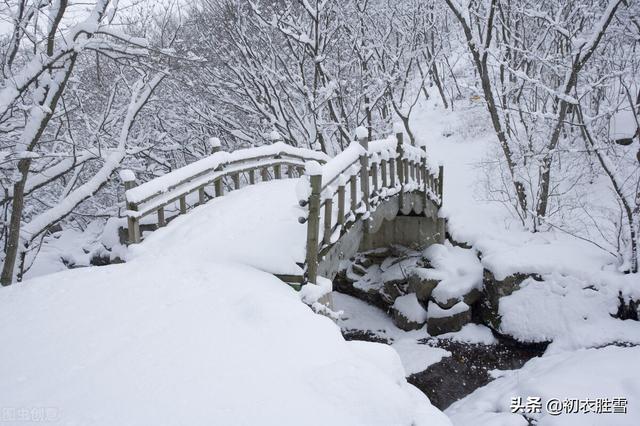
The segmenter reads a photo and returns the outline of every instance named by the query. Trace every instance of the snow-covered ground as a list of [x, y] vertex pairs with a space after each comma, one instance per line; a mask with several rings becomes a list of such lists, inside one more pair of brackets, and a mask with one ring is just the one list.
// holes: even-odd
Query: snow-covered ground
[[[379, 309], [351, 296], [340, 293], [333, 293], [332, 297], [335, 310], [343, 312], [337, 324], [344, 330], [368, 331], [376, 336], [387, 340], [398, 353], [401, 359], [407, 376], [424, 371], [431, 365], [441, 361], [443, 357], [451, 356], [450, 352], [444, 349], [432, 346], [419, 342], [429, 336], [426, 330], [426, 326], [418, 330], [410, 331], [405, 331], [395, 326], [388, 314]], [[474, 324], [467, 324], [458, 332], [445, 334], [437, 337], [470, 343], [494, 344], [495, 340], [487, 327]]]
[[[448, 425], [448, 419], [419, 391], [405, 381], [405, 371], [395, 350], [383, 344], [344, 341], [339, 328], [329, 318], [313, 313], [293, 290], [262, 269], [294, 263], [293, 252], [280, 250], [284, 245], [296, 248], [295, 234], [273, 241], [288, 214], [296, 224], [295, 195], [291, 182], [271, 182], [234, 193], [198, 208], [155, 233], [132, 252], [128, 263], [95, 268], [76, 269], [40, 277], [0, 290], [0, 336], [4, 349], [0, 353], [0, 393], [4, 419], [11, 423], [34, 421], [44, 407], [47, 420], [66, 425], [255, 425]], [[275, 213], [262, 200], [259, 194], [290, 189], [291, 209]], [[258, 223], [247, 223], [248, 208], [263, 219]], [[256, 244], [243, 248], [249, 237]]]
[[[502, 299], [500, 304], [501, 330], [523, 341], [535, 342], [552, 341], [543, 357], [532, 359], [520, 370], [495, 374], [501, 377], [451, 406], [447, 411], [455, 425], [529, 425], [521, 414], [510, 414], [511, 397], [542, 397], [542, 413], [527, 416], [538, 421], [537, 425], [640, 425], [640, 369], [634, 367], [640, 351], [637, 347], [618, 347], [611, 344], [640, 345], [640, 323], [630, 320], [624, 321], [612, 318], [618, 308], [618, 296], [640, 298], [640, 278], [637, 274], [623, 275], [616, 271], [614, 257], [594, 245], [559, 232], [541, 232], [533, 234], [524, 230], [502, 205], [484, 200], [482, 162], [491, 161], [495, 146], [489, 122], [481, 105], [460, 103], [454, 113], [445, 113], [435, 105], [433, 100], [423, 104], [414, 117], [413, 124], [420, 142], [426, 144], [432, 160], [445, 164], [444, 207], [440, 214], [448, 219], [448, 230], [454, 239], [470, 245], [480, 253], [482, 266], [491, 271], [498, 281], [516, 272], [539, 274], [544, 281], [526, 280], [521, 289]], [[553, 416], [545, 412], [545, 405], [550, 398], [604, 399], [627, 398], [629, 411], [625, 414], [572, 414]]]
[[[30, 410], [46, 408], [57, 424], [101, 425], [126, 424], [253, 424], [436, 425], [449, 423], [405, 378], [450, 355], [447, 351], [417, 342], [427, 336], [425, 328], [407, 333], [397, 328], [385, 313], [348, 296], [334, 295], [335, 308], [346, 313], [337, 323], [344, 329], [369, 330], [390, 341], [391, 345], [344, 341], [338, 326], [301, 303], [300, 296], [270, 273], [299, 273], [304, 246], [304, 226], [299, 224], [295, 180], [264, 183], [231, 193], [172, 221], [168, 227], [148, 235], [143, 243], [126, 253], [127, 264], [73, 270], [42, 276], [0, 291], [0, 335], [5, 349], [0, 352], [0, 408], [8, 408], [9, 423]], [[639, 348], [610, 346], [614, 343], [640, 344], [640, 323], [611, 318], [617, 307], [618, 295], [640, 297], [639, 277], [617, 273], [612, 256], [592, 245], [555, 231], [531, 234], [511, 218], [503, 206], [483, 200], [480, 163], [492, 154], [492, 139], [480, 105], [458, 105], [455, 113], [445, 113], [428, 101], [414, 114], [414, 128], [419, 140], [427, 144], [430, 158], [445, 165], [445, 198], [442, 213], [448, 220], [450, 235], [481, 253], [481, 265], [500, 279], [516, 272], [540, 274], [542, 281], [526, 280], [522, 288], [501, 300], [502, 331], [527, 342], [553, 341], [544, 356], [530, 361], [521, 370], [495, 373], [497, 379], [447, 409], [455, 425], [526, 425], [523, 415], [509, 413], [512, 397], [569, 398], [628, 398], [628, 414], [548, 415], [543, 412], [529, 416], [541, 425], [572, 424], [640, 424], [640, 378], [635, 364]], [[46, 246], [30, 274], [34, 276], [61, 268], [60, 257], [86, 265], [88, 255], [101, 247], [82, 241], [100, 239], [91, 228], [82, 235], [67, 233]], [[469, 261], [440, 258], [452, 272], [445, 277], [461, 288], [477, 287], [480, 270], [456, 267]], [[439, 337], [466, 342], [491, 344], [496, 341], [486, 327], [470, 324], [458, 332]], [[76, 246], [73, 257], [65, 248]]]

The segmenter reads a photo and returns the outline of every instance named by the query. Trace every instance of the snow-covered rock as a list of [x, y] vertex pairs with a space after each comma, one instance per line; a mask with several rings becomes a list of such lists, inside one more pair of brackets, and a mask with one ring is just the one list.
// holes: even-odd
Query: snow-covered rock
[[446, 333], [459, 331], [465, 325], [471, 322], [471, 311], [469, 306], [463, 302], [459, 302], [449, 309], [444, 309], [434, 302], [430, 302], [428, 306], [427, 330], [430, 335], [434, 336]]
[[[526, 418], [541, 426], [580, 426], [585, 425], [610, 426], [632, 426], [640, 423], [640, 413], [637, 409], [640, 399], [640, 369], [635, 367], [640, 356], [640, 347], [627, 348], [612, 346], [598, 349], [586, 349], [570, 352], [564, 352], [532, 359], [520, 370], [502, 372], [499, 378], [452, 405], [445, 411], [452, 419], [455, 426], [471, 426], [480, 425], [487, 426], [524, 425], [531, 424]], [[551, 415], [547, 409], [547, 403], [552, 399], [560, 401], [561, 408], [564, 401], [576, 400], [593, 400], [593, 412], [562, 413], [558, 415]], [[614, 397], [627, 399], [627, 413], [596, 413], [596, 399], [613, 401]], [[541, 397], [541, 409], [539, 413], [512, 412], [511, 405], [513, 398], [519, 398], [525, 405], [528, 397]], [[556, 402], [551, 402], [552, 411]], [[611, 403], [608, 408], [613, 410]]]
[[417, 299], [415, 292], [396, 298], [390, 310], [394, 322], [400, 329], [409, 330], [419, 329], [424, 325], [427, 320], [427, 312], [421, 305]]

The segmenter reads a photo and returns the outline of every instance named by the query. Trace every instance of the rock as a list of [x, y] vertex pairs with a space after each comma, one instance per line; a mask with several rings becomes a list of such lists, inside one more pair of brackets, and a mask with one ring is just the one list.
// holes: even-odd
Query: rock
[[463, 326], [471, 322], [471, 311], [468, 305], [463, 302], [459, 302], [449, 309], [443, 309], [432, 301], [428, 306], [427, 331], [430, 335], [434, 336], [446, 333], [459, 331]]
[[366, 267], [363, 266], [357, 263], [352, 263], [350, 266], [351, 271], [355, 274], [361, 276], [367, 275], [366, 274], [367, 272]]
[[427, 320], [427, 313], [417, 300], [415, 294], [411, 293], [397, 298], [390, 309], [390, 313], [393, 321], [396, 326], [401, 329], [407, 331], [420, 329], [424, 325]]
[[426, 277], [421, 268], [417, 268], [409, 275], [408, 284], [408, 291], [417, 295], [417, 299], [422, 306], [427, 309], [429, 300], [432, 292], [439, 282], [438, 280]]
[[367, 268], [371, 267], [373, 264], [374, 263], [373, 260], [367, 257], [364, 257], [357, 259], [357, 261], [362, 267]]
[[463, 296], [463, 302], [470, 306], [476, 303], [480, 298], [482, 296], [482, 292], [478, 289], [473, 287], [470, 291]]
[[534, 274], [524, 274], [518, 273], [508, 276], [502, 280], [497, 280], [491, 271], [484, 269], [483, 276], [484, 289], [479, 300], [478, 309], [479, 318], [482, 323], [499, 332], [501, 319], [499, 313], [499, 302], [500, 298], [507, 296], [519, 289], [522, 282], [528, 278], [533, 278], [534, 280], [541, 281], [540, 275]]

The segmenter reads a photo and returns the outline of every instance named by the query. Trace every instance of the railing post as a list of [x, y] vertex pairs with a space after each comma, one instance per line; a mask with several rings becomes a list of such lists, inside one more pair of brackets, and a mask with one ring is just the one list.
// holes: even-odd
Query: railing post
[[278, 180], [282, 178], [281, 164], [276, 164], [273, 166], [274, 170], [275, 179], [279, 179]]
[[387, 160], [383, 159], [381, 161], [380, 169], [381, 167], [382, 184], [382, 188], [386, 188], [387, 186]]
[[441, 163], [439, 166], [438, 183], [437, 181], [438, 187], [438, 194], [440, 198], [440, 205], [438, 206], [442, 207], [443, 203], [443, 166]]
[[340, 225], [344, 225], [345, 221], [345, 185], [342, 181], [338, 188], [338, 210], [337, 223]]
[[319, 227], [320, 215], [320, 202], [322, 182], [322, 176], [319, 165], [313, 161], [314, 165], [306, 170], [309, 177], [311, 188], [311, 193], [308, 200], [307, 238], [306, 249], [307, 281], [315, 284], [317, 280], [318, 264]]
[[261, 180], [264, 182], [268, 181], [269, 174], [268, 173], [268, 169], [267, 167], [263, 167], [261, 170]]
[[413, 161], [409, 161], [408, 164], [410, 175], [411, 182], [416, 180], [415, 171], [415, 162]]
[[360, 166], [361, 164], [360, 174], [362, 197], [367, 211], [370, 211], [370, 200], [369, 177], [369, 168], [368, 147], [369, 143], [367, 130], [363, 127], [359, 127], [356, 131], [360, 145], [364, 148], [365, 152], [360, 155]]
[[206, 203], [205, 191], [204, 187], [200, 187], [198, 191], [199, 197], [199, 205], [202, 205]]
[[255, 169], [250, 169], [249, 172], [249, 181], [250, 185], [254, 185], [255, 183]]
[[217, 152], [221, 151], [221, 143], [219, 138], [215, 137], [211, 137], [210, 139], [209, 137], [209, 143], [212, 155], [213, 154]]
[[350, 186], [350, 209], [355, 215], [355, 211], [357, 208], [357, 188], [356, 175], [352, 175], [349, 180]]
[[234, 184], [234, 190], [236, 190], [240, 189], [240, 177], [239, 172], [232, 175], [232, 179]]
[[186, 198], [186, 196], [184, 195], [179, 198], [180, 213], [184, 215], [187, 211]]
[[323, 243], [327, 245], [331, 243], [332, 227], [333, 198], [329, 198], [325, 200], [324, 209], [324, 226]]
[[390, 170], [389, 172], [390, 176], [390, 186], [391, 188], [395, 188], [396, 184], [396, 174], [397, 176], [396, 169], [396, 159], [394, 158], [390, 158], [389, 162]]
[[398, 154], [397, 161], [397, 170], [398, 180], [401, 186], [405, 183], [405, 168], [403, 140], [403, 133], [400, 127], [396, 124], [394, 127], [395, 135], [396, 133], [397, 145], [396, 149]]
[[[137, 217], [133, 217], [128, 214], [127, 218], [128, 240], [129, 244], [139, 243], [141, 238], [139, 219]], [[125, 201], [126, 199], [126, 191], [135, 187], [136, 185], [136, 180], [135, 173], [130, 170], [121, 170], [119, 174], [122, 181], [123, 181], [125, 190]], [[126, 203], [127, 210], [132, 211], [136, 211], [138, 206], [134, 203], [127, 200]]]
[[422, 155], [420, 168], [421, 182], [420, 182], [426, 197], [426, 191], [428, 176], [427, 164], [426, 151], [426, 146], [423, 145], [421, 148], [425, 155]]
[[378, 166], [377, 162], [373, 162], [371, 165], [371, 173], [372, 177], [373, 189], [374, 194], [377, 194], [379, 189], [378, 186]]
[[294, 169], [292, 165], [287, 165], [287, 177], [290, 179], [294, 177]]
[[214, 183], [215, 191], [215, 195], [216, 197], [220, 197], [224, 195], [223, 178], [221, 175]]
[[160, 227], [162, 227], [166, 225], [166, 223], [164, 207], [160, 207], [157, 211], [158, 225]]

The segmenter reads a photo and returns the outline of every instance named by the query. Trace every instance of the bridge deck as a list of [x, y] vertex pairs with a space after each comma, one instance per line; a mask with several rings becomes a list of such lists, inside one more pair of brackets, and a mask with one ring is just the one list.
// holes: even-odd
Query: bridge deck
[[140, 245], [130, 247], [135, 258], [144, 252], [145, 256], [172, 253], [190, 253], [196, 257], [204, 257], [213, 262], [228, 262], [244, 264], [275, 274], [302, 275], [302, 268], [295, 263], [304, 261], [306, 230], [306, 226], [298, 222], [298, 218], [301, 214], [295, 190], [298, 179], [290, 179], [265, 182], [243, 188], [213, 199], [204, 205], [196, 208], [188, 214], [177, 217], [168, 226], [149, 234]]

